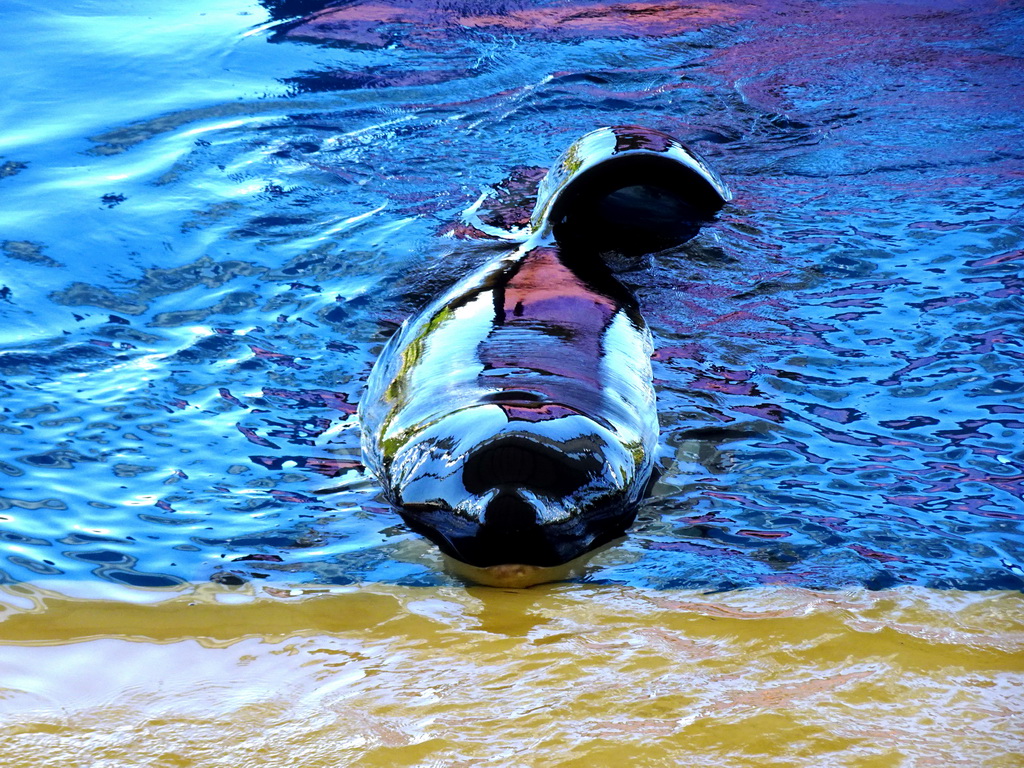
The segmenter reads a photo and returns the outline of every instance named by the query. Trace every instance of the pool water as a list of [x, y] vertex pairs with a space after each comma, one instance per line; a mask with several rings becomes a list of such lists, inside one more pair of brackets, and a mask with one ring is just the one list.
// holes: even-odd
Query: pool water
[[[324, 3], [263, 0], [1, 3], [6, 97], [0, 100], [0, 562], [6, 619], [0, 623], [4, 764], [72, 764], [83, 748], [89, 765], [226, 765], [257, 748], [271, 765], [298, 749], [310, 765], [615, 764], [621, 755], [645, 755], [651, 764], [792, 765], [1019, 765], [1024, 571], [1024, 153], [1021, 149], [1024, 13], [1018, 2], [801, 0], [730, 4], [584, 0]], [[569, 582], [517, 592], [465, 586], [427, 542], [407, 530], [362, 466], [355, 409], [376, 354], [404, 317], [505, 246], [450, 237], [466, 208], [517, 170], [544, 168], [580, 134], [609, 124], [645, 124], [693, 145], [726, 180], [736, 197], [696, 239], [618, 276], [637, 296], [655, 337], [654, 367], [662, 431], [661, 478], [626, 539], [594, 556]], [[494, 709], [474, 709], [473, 685], [495, 700]]]
[[73, 599], [27, 587], [7, 594], [13, 608], [0, 626], [4, 669], [0, 753], [11, 768], [66, 765], [165, 768], [248, 765], [329, 767], [340, 766], [697, 766], [980, 766], [1006, 768], [1021, 765], [1021, 686], [1024, 631], [1019, 594], [923, 590], [816, 592], [781, 586], [715, 594], [584, 584], [545, 585], [525, 590], [368, 584], [315, 593], [227, 602], [228, 594], [208, 588], [153, 605]]

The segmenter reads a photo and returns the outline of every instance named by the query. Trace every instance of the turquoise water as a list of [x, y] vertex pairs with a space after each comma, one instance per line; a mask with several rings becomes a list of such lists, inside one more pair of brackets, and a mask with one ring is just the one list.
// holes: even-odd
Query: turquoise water
[[643, 124], [677, 135], [702, 152], [732, 187], [736, 198], [697, 239], [619, 277], [636, 293], [656, 339], [654, 363], [662, 427], [662, 478], [626, 540], [594, 558], [582, 580], [639, 586], [714, 589], [767, 584], [1020, 590], [1024, 583], [1024, 381], [1022, 65], [1024, 17], [1019, 3], [772, 2], [751, 6], [578, 2], [343, 4], [325, 15], [312, 3], [25, 3], [0, 0], [5, 73], [0, 128], [0, 565], [5, 581], [105, 581], [145, 587], [195, 582], [448, 584], [435, 550], [404, 528], [360, 463], [355, 407], [374, 357], [399, 322], [455, 278], [491, 258], [499, 247], [442, 237], [476, 198], [519, 166], [546, 166], [577, 136], [602, 124]]

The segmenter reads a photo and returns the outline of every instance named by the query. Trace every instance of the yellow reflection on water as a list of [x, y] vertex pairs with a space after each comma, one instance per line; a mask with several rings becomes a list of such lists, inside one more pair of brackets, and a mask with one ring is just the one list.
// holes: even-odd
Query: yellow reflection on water
[[199, 589], [146, 605], [119, 600], [70, 598], [25, 586], [7, 588], [0, 624], [0, 765], [10, 768], [49, 766], [545, 766], [944, 766], [1004, 768], [1024, 765], [1024, 597], [1018, 593], [965, 593], [922, 590], [826, 593], [775, 588], [709, 595], [563, 583], [518, 590], [473, 587], [410, 588], [370, 585], [333, 592], [265, 590], [257, 594]]

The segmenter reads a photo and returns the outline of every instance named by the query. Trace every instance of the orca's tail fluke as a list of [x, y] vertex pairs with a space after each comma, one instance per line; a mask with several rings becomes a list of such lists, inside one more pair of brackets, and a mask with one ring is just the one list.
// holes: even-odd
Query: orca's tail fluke
[[672, 137], [654, 129], [631, 126], [600, 128], [575, 141], [560, 157], [541, 182], [530, 226], [533, 235], [549, 234], [564, 250], [597, 253], [613, 251], [625, 255], [639, 255], [678, 245], [693, 237], [732, 197], [728, 187], [700, 156]]

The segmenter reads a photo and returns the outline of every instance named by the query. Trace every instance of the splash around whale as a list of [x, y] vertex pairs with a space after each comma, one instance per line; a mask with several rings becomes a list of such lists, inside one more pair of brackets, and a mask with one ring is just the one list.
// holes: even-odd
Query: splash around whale
[[380, 353], [359, 406], [364, 459], [409, 527], [433, 541], [446, 556], [470, 567], [478, 581], [501, 582], [505, 573], [517, 573], [516, 583], [530, 581], [524, 574], [560, 567], [625, 534], [651, 482], [659, 425], [650, 362], [652, 339], [635, 299], [606, 266], [604, 255], [647, 253], [686, 241], [731, 198], [725, 184], [697, 155], [664, 133], [634, 126], [594, 130], [568, 148], [541, 182], [533, 215], [521, 229], [496, 231], [476, 222], [486, 234], [520, 242], [519, 246], [467, 276], [405, 323]]

